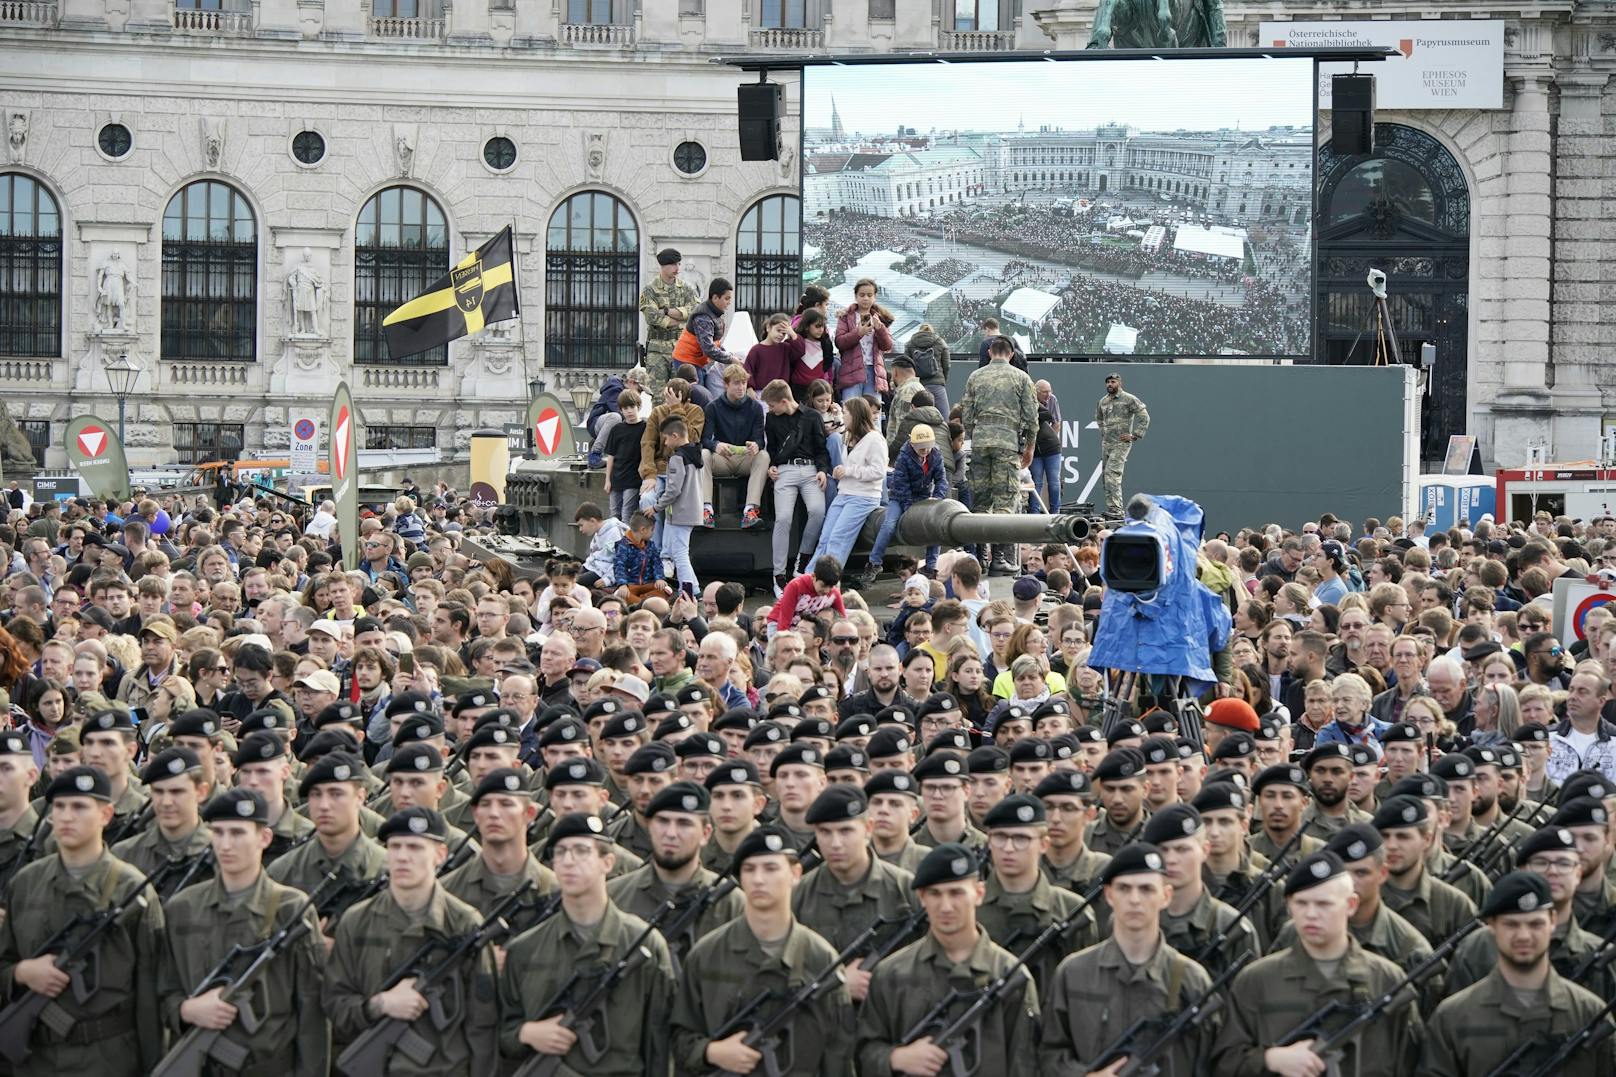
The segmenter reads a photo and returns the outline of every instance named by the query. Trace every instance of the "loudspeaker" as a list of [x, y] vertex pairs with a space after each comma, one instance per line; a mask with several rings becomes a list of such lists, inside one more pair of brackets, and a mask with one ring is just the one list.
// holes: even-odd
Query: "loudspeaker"
[[1332, 77], [1332, 123], [1334, 152], [1340, 157], [1372, 153], [1375, 98], [1374, 75], [1340, 75]]
[[776, 160], [779, 156], [781, 123], [783, 108], [782, 85], [768, 82], [741, 84], [738, 88], [739, 136], [742, 161]]

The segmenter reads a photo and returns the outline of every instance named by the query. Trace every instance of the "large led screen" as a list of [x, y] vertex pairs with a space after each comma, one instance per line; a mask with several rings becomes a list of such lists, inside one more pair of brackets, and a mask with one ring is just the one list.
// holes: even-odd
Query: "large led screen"
[[1036, 355], [1232, 356], [1303, 357], [1311, 354], [1314, 75], [1307, 58], [1199, 59], [883, 64], [808, 67], [803, 73], [803, 280], [829, 289], [833, 311], [852, 301], [857, 282], [874, 280], [900, 343], [927, 323], [957, 352], [976, 352], [989, 317]]

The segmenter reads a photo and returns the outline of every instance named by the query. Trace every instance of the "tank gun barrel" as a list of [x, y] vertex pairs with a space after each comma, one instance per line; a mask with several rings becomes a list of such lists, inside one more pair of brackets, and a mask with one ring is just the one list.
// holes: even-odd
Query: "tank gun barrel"
[[901, 516], [896, 533], [897, 543], [907, 546], [957, 546], [975, 543], [1077, 542], [1100, 530], [1102, 522], [1098, 517], [1075, 515], [973, 513], [956, 499], [917, 501]]

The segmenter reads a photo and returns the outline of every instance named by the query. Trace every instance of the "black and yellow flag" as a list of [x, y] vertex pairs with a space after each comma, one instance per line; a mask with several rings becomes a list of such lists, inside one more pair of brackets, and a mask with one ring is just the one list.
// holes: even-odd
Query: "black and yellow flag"
[[421, 295], [411, 299], [387, 315], [383, 323], [389, 357], [395, 359], [416, 354], [483, 329], [487, 324], [506, 320], [520, 315], [513, 259], [513, 232], [509, 226], [462, 260]]

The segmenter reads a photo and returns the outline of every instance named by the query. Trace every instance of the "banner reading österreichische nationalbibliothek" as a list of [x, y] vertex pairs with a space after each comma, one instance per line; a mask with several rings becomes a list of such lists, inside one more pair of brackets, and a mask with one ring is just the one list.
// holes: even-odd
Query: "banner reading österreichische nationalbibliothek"
[[[1395, 48], [1401, 55], [1384, 61], [1360, 65], [1359, 72], [1375, 75], [1376, 107], [1390, 109], [1502, 109], [1503, 101], [1504, 22], [1497, 20], [1423, 20], [1413, 21], [1305, 22], [1263, 22], [1258, 37], [1264, 47], [1370, 46]], [[1318, 64], [1320, 109], [1331, 108], [1331, 76], [1353, 72], [1351, 63]]]

